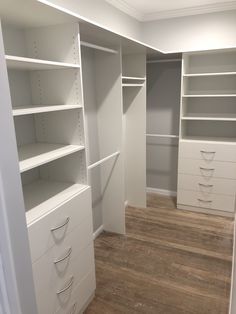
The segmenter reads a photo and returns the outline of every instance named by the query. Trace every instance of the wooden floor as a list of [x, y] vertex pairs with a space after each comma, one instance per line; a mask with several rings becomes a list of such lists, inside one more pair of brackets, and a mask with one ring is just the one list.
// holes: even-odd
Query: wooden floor
[[127, 233], [125, 237], [107, 233], [104, 233], [96, 239], [95, 244], [97, 286], [96, 297], [85, 313], [90, 314], [134, 313], [177, 314], [227, 314], [229, 301], [231, 265], [233, 224], [232, 219], [176, 210], [174, 199], [148, 195], [148, 209], [143, 209], [128, 207], [126, 213], [126, 221]]

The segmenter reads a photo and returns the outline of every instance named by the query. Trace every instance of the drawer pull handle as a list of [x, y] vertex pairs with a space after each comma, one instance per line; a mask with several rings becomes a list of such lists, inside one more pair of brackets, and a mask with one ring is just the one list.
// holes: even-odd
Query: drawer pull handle
[[77, 303], [74, 303], [74, 305], [72, 307], [70, 314], [75, 314]]
[[70, 256], [72, 252], [72, 248], [69, 248], [69, 249], [66, 255], [63, 257], [54, 261], [54, 264], [57, 264], [65, 260], [70, 257]]
[[198, 201], [206, 203], [212, 203], [212, 200], [206, 200], [198, 199]]
[[65, 222], [58, 226], [51, 229], [51, 232], [53, 232], [64, 227], [65, 226], [69, 223], [70, 217], [67, 217]]
[[70, 280], [70, 281], [66, 287], [57, 292], [58, 295], [61, 295], [59, 294], [66, 292], [69, 288], [70, 290], [71, 285], [72, 286], [74, 279], [73, 275]]
[[200, 167], [201, 170], [212, 171], [216, 170], [213, 168], [208, 168]]
[[213, 151], [208, 151], [202, 150], [199, 152], [207, 154], [215, 154], [217, 152]]
[[213, 185], [207, 184], [205, 184], [199, 183], [199, 186], [206, 187], [213, 187]]

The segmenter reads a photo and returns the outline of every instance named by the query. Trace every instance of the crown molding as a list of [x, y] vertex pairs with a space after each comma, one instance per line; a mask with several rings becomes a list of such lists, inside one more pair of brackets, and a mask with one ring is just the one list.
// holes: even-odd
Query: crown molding
[[230, 1], [232, 2], [218, 3], [194, 7], [187, 8], [181, 9], [164, 11], [156, 12], [149, 14], [144, 14], [142, 20], [143, 22], [148, 21], [152, 21], [162, 19], [166, 19], [178, 17], [189, 16], [203, 14], [218, 12], [221, 12], [231, 10], [236, 10], [236, 1]]
[[141, 22], [145, 22], [163, 19], [166, 19], [179, 17], [188, 16], [218, 12], [226, 11], [231, 10], [236, 10], [236, 1], [229, 1], [222, 3], [217, 3], [206, 5], [199, 6], [180, 9], [161, 11], [148, 14], [143, 14], [133, 7], [129, 5], [123, 0], [105, 0], [109, 3], [115, 7], [120, 10]]
[[105, 0], [105, 1], [118, 9], [123, 12], [136, 19], [140, 21], [142, 21], [144, 17], [144, 15], [136, 9], [128, 4], [123, 0]]

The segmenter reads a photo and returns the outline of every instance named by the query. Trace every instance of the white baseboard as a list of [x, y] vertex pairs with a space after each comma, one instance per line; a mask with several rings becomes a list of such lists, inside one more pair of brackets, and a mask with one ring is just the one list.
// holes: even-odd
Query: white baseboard
[[[235, 215], [234, 224], [233, 242], [232, 264], [231, 279], [231, 286], [230, 297], [229, 314], [233, 314], [233, 299], [235, 299], [236, 298], [234, 290], [235, 290], [236, 282], [234, 282], [235, 280], [234, 281], [236, 267], [235, 262], [236, 264], [236, 217]], [[235, 302], [234, 303], [235, 305]]]
[[165, 190], [163, 189], [159, 189], [147, 187], [146, 190], [147, 193], [151, 193], [156, 194], [167, 196], [175, 196], [173, 197], [177, 196], [177, 192], [175, 191]]
[[94, 240], [102, 233], [104, 229], [104, 228], [102, 224], [93, 234], [93, 238]]

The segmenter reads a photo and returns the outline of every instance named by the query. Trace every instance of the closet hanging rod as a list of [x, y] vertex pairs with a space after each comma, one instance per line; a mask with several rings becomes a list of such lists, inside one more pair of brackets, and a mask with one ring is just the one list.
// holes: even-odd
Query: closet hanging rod
[[114, 153], [94, 163], [88, 166], [88, 170], [93, 169], [95, 167], [96, 167], [101, 164], [114, 157], [118, 156], [120, 153], [120, 151], [118, 151]]
[[177, 135], [173, 135], [159, 134], [146, 134], [147, 137], [151, 137], [166, 138], [179, 138], [179, 136]]
[[116, 50], [105, 47], [97, 45], [83, 41], [79, 42], [81, 43], [81, 47], [82, 46], [94, 49], [99, 50], [110, 53], [116, 54], [119, 52]]
[[160, 63], [175, 62], [180, 62], [183, 60], [181, 59], [165, 59], [161, 60], [148, 60], [147, 62], [148, 64], [155, 63]]

